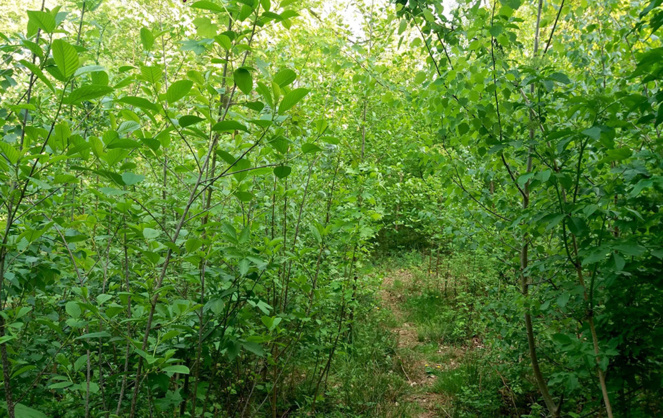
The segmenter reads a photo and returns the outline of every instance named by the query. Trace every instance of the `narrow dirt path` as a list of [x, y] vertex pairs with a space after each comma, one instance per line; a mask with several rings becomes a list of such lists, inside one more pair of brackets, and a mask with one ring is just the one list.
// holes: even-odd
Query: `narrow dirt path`
[[[405, 297], [405, 292], [409, 292], [415, 285], [413, 281], [415, 276], [408, 270], [396, 270], [389, 273], [383, 280], [380, 295], [385, 309], [389, 309], [393, 315], [397, 326], [391, 329], [398, 339], [396, 355], [401, 369], [413, 391], [406, 401], [416, 403], [419, 407], [420, 411], [416, 416], [420, 418], [426, 418], [451, 416], [450, 411], [451, 399], [441, 394], [432, 392], [437, 376], [431, 371], [440, 370], [447, 370], [458, 366], [452, 362], [443, 365], [434, 363], [430, 357], [424, 353], [423, 347], [431, 342], [419, 341], [417, 326], [407, 321], [407, 313], [404, 309]], [[438, 342], [438, 349], [436, 354], [441, 354], [453, 347], [446, 347]], [[397, 289], [394, 285], [396, 281], [400, 282]]]

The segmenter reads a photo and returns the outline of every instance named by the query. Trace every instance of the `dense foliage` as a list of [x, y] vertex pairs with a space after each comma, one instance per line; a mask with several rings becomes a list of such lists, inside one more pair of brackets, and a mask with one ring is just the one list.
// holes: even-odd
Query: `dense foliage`
[[2, 411], [13, 417], [164, 416], [408, 415], [400, 396], [407, 391], [405, 367], [376, 307], [380, 271], [403, 254], [418, 261], [421, 286], [403, 287], [406, 308], [422, 340], [481, 346], [456, 371], [438, 377], [435, 391], [455, 394], [455, 415], [654, 416], [663, 413], [663, 298], [661, 205], [663, 201], [663, 97], [662, 1], [461, 1], [448, 11], [439, 0], [356, 1], [357, 28], [341, 24], [347, 4], [308, 0], [251, 0], [175, 1], [63, 0], [26, 6], [1, 3], [0, 129], [0, 365], [2, 369]]

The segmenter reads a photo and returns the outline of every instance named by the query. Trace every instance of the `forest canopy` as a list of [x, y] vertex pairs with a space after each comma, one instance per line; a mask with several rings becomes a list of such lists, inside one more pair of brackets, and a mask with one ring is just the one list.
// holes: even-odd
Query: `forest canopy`
[[0, 415], [15, 418], [65, 417], [386, 416], [642, 417], [663, 415], [663, 233], [662, 46], [663, 0], [394, 0], [33, 0], [0, 2]]

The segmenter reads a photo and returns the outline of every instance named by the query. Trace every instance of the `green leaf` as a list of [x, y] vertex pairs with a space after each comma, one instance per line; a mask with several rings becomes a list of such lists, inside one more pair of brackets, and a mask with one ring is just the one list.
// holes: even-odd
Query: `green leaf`
[[172, 104], [176, 102], [186, 96], [193, 86], [193, 82], [189, 80], [181, 80], [172, 84], [168, 89], [166, 95], [166, 99], [169, 104]]
[[50, 13], [42, 11], [27, 11], [29, 22], [33, 24], [40, 29], [49, 34], [51, 34], [55, 31], [56, 27], [56, 23], [55, 16]]
[[496, 25], [492, 25], [489, 29], [490, 34], [494, 37], [498, 37], [502, 32], [503, 30], [503, 26], [498, 24]]
[[290, 175], [291, 171], [292, 171], [291, 167], [287, 166], [279, 166], [274, 168], [274, 173], [277, 178], [284, 178]]
[[582, 131], [582, 134], [591, 138], [595, 140], [599, 140], [600, 138], [601, 130], [599, 127], [595, 126]]
[[563, 308], [564, 307], [567, 305], [570, 298], [570, 294], [567, 292], [563, 292], [565, 293], [560, 294], [557, 299], [557, 304], [558, 306]]
[[241, 202], [250, 202], [254, 197], [254, 195], [252, 193], [248, 192], [236, 192], [235, 195]]
[[632, 243], [625, 243], [619, 244], [614, 246], [614, 249], [627, 256], [631, 256], [636, 257], [641, 255], [646, 252], [646, 248], [640, 245]]
[[44, 74], [40, 68], [34, 64], [26, 60], [21, 60], [20, 63], [26, 67], [40, 80], [53, 92], [55, 93], [55, 89], [51, 82]]
[[277, 83], [280, 87], [284, 87], [290, 84], [295, 81], [297, 77], [296, 73], [292, 70], [288, 69], [283, 69], [276, 74], [273, 79], [273, 82]]
[[196, 27], [198, 37], [206, 39], [211, 39], [215, 37], [218, 31], [218, 27], [212, 23], [211, 19], [204, 17], [197, 17], [193, 22]]
[[224, 35], [219, 35], [214, 38], [216, 42], [220, 45], [226, 50], [230, 50], [232, 47], [232, 42], [228, 36]]
[[99, 191], [108, 196], [120, 196], [128, 193], [127, 191], [115, 189], [116, 188], [105, 187], [103, 187], [99, 189]]
[[112, 87], [101, 85], [96, 85], [92, 84], [83, 86], [75, 90], [67, 96], [63, 103], [68, 104], [79, 104], [85, 101], [89, 101], [94, 99], [100, 97], [107, 95], [114, 91]]
[[556, 73], [551, 74], [549, 78], [560, 83], [565, 84], [569, 84], [572, 82], [571, 81], [568, 76], [564, 74], [559, 72], [554, 72]]
[[514, 10], [516, 10], [520, 7], [521, 3], [521, 0], [500, 0], [500, 3]]
[[269, 145], [270, 145], [275, 148], [278, 152], [282, 154], [286, 154], [288, 152], [290, 143], [288, 139], [280, 135], [275, 137], [269, 141]]
[[402, 35], [404, 33], [408, 26], [408, 22], [406, 19], [402, 19], [399, 24], [398, 33], [398, 35]]
[[552, 336], [553, 340], [559, 344], [563, 346], [567, 346], [572, 344], [573, 340], [569, 336], [565, 334], [557, 333]]
[[136, 141], [126, 138], [121, 138], [123, 139], [119, 139], [115, 140], [106, 147], [110, 150], [117, 149], [131, 149], [140, 148], [140, 143]]
[[32, 307], [24, 307], [20, 308], [16, 315], [17, 316], [13, 319], [17, 320], [26, 315], [30, 312], [32, 311]]
[[118, 100], [118, 101], [132, 106], [140, 108], [144, 110], [147, 109], [147, 110], [158, 111], [159, 109], [157, 105], [144, 98], [129, 96], [126, 96]]
[[150, 228], [144, 228], [143, 231], [143, 235], [146, 239], [150, 240], [155, 239], [162, 233], [158, 230]]
[[138, 175], [130, 172], [126, 172], [122, 174], [122, 179], [124, 183], [128, 186], [131, 186], [141, 182], [146, 178], [142, 175]]
[[78, 303], [73, 301], [71, 301], [66, 303], [65, 308], [66, 312], [73, 318], [77, 318], [76, 319], [80, 317], [82, 313], [81, 309]]
[[615, 264], [616, 269], [617, 271], [621, 271], [624, 269], [625, 265], [625, 261], [623, 257], [618, 253], [614, 253], [613, 256]]
[[56, 39], [52, 44], [52, 54], [57, 67], [64, 78], [67, 79], [74, 75], [80, 65], [78, 53], [74, 47], [68, 43], [60, 39]]
[[245, 94], [250, 94], [253, 89], [253, 80], [251, 74], [248, 70], [243, 68], [238, 68], [234, 73], [234, 80], [238, 88]]
[[0, 139], [0, 150], [5, 156], [11, 164], [16, 164], [21, 156], [20, 152], [11, 145], [5, 142]]
[[223, 300], [219, 298], [211, 300], [205, 306], [212, 310], [212, 312], [216, 314], [216, 315], [220, 315], [223, 311], [225, 304]]
[[210, 1], [199, 1], [197, 2], [192, 4], [190, 8], [193, 8], [212, 11], [215, 12], [220, 13], [225, 12], [223, 8], [217, 4]]
[[132, 132], [136, 130], [140, 129], [140, 125], [138, 122], [131, 120], [133, 121], [126, 121], [120, 124], [116, 132], [120, 135], [124, 135]]
[[169, 373], [190, 374], [190, 369], [187, 367], [183, 365], [174, 365], [172, 366], [168, 366], [163, 368], [162, 371]]
[[251, 342], [242, 342], [242, 347], [248, 351], [260, 357], [261, 357], [265, 356], [265, 352], [259, 344]]
[[45, 414], [37, 410], [24, 405], [20, 403], [15, 405], [15, 418], [49, 418]]
[[190, 238], [186, 241], [185, 245], [185, 249], [187, 253], [189, 253], [197, 251], [202, 246], [202, 242], [200, 239], [193, 237], [195, 238]]
[[197, 116], [191, 115], [184, 115], [186, 116], [182, 116], [179, 120], [179, 125], [183, 128], [185, 128], [189, 126], [194, 125], [205, 120], [205, 119], [202, 118]]
[[143, 46], [146, 51], [150, 51], [152, 48], [154, 44], [154, 37], [151, 31], [145, 27], [141, 28], [140, 33], [141, 42]]
[[423, 13], [424, 18], [429, 22], [433, 23], [435, 22], [435, 18], [434, 14], [429, 10], [431, 9], [424, 8]]
[[97, 332], [86, 334], [76, 338], [77, 340], [82, 339], [90, 339], [103, 338], [107, 338], [111, 337], [111, 334], [106, 331], [100, 331], [102, 332]]
[[301, 148], [303, 154], [313, 153], [318, 152], [323, 150], [318, 146], [314, 144], [310, 143], [304, 143]]
[[218, 132], [229, 132], [240, 131], [249, 132], [246, 126], [236, 121], [228, 120], [230, 121], [225, 121], [219, 122], [213, 126], [212, 130]]
[[279, 113], [282, 114], [292, 108], [308, 94], [310, 90], [303, 88], [293, 90], [286, 95], [282, 100], [279, 106]]
[[82, 67], [78, 68], [73, 76], [77, 77], [84, 74], [91, 73], [101, 72], [105, 71], [105, 67], [98, 65], [90, 65]]
[[0, 345], [4, 344], [17, 338], [16, 337], [15, 335], [6, 335], [2, 337], [0, 337]]
[[143, 79], [153, 84], [155, 84], [161, 81], [163, 75], [163, 71], [161, 65], [156, 65], [152, 66], [141, 66], [140, 69]]

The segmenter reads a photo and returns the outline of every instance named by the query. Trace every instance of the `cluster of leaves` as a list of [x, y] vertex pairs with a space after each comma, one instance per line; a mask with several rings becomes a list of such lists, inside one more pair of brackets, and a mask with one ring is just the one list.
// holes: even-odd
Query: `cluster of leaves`
[[[310, 41], [320, 46], [315, 54], [336, 54], [338, 61], [311, 60], [300, 51], [303, 38], [311, 34], [293, 24], [306, 4], [292, 1], [248, 0], [180, 2], [160, 2], [160, 10], [152, 10], [153, 2], [124, 2], [77, 1], [68, 7], [27, 11], [27, 31], [2, 35], [0, 174], [0, 239], [0, 346], [3, 375], [3, 406], [11, 417], [176, 414], [193, 416], [258, 413], [261, 409], [286, 410], [292, 407], [286, 378], [307, 369], [308, 399], [321, 398], [338, 345], [353, 337], [352, 321], [365, 309], [359, 299], [372, 289], [358, 282], [381, 213], [379, 169], [357, 144], [357, 132], [368, 124], [359, 107], [349, 106], [357, 96], [369, 100], [374, 81], [366, 74], [354, 85], [350, 54], [341, 41], [324, 34]], [[338, 78], [310, 87], [324, 73], [340, 72]], [[329, 126], [332, 114], [342, 113], [343, 122]], [[273, 50], [265, 39], [279, 43]]]
[[[663, 330], [656, 318], [661, 313], [661, 205], [663, 201], [660, 123], [661, 44], [655, 33], [660, 29], [660, 1], [626, 5], [619, 1], [548, 4], [516, 1], [463, 2], [449, 14], [438, 1], [397, 1], [403, 29], [413, 26], [427, 55], [430, 71], [418, 80], [422, 84], [415, 99], [425, 110], [430, 131], [436, 132], [437, 143], [429, 149], [438, 163], [427, 167], [427, 176], [440, 177], [447, 186], [445, 207], [471, 207], [472, 240], [478, 245], [495, 249], [509, 291], [500, 293], [492, 312], [501, 331], [491, 343], [503, 353], [510, 381], [517, 382], [531, 376], [548, 411], [556, 417], [562, 409], [582, 414], [603, 408], [609, 415], [637, 410], [649, 415], [660, 412], [662, 368], [660, 346]], [[525, 352], [531, 370], [509, 366], [519, 362]]]

